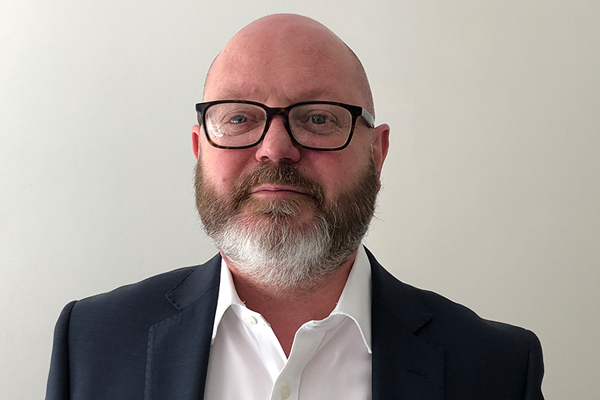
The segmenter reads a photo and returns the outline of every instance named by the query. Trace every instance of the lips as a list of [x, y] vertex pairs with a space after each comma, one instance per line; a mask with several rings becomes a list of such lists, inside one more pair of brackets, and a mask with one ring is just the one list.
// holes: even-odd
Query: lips
[[264, 193], [267, 194], [271, 192], [275, 194], [279, 192], [287, 192], [292, 193], [309, 196], [309, 194], [298, 188], [293, 187], [289, 186], [277, 185], [272, 185], [264, 184], [250, 190], [250, 194]]

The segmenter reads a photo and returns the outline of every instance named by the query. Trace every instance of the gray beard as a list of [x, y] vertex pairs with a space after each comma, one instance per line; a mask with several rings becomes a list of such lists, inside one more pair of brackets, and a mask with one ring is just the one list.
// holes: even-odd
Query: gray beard
[[211, 237], [221, 251], [236, 267], [243, 274], [278, 292], [305, 291], [318, 286], [322, 279], [337, 269], [351, 254], [339, 253], [333, 258], [330, 254], [331, 242], [329, 223], [323, 218], [317, 218], [308, 226], [296, 227], [281, 218], [272, 218], [267, 221], [256, 221], [252, 224], [247, 223], [249, 218], [242, 217]]
[[[357, 249], [373, 216], [379, 183], [378, 173], [372, 160], [351, 187], [343, 191], [331, 201], [325, 200], [319, 185], [299, 173], [294, 167], [287, 165], [262, 165], [237, 185], [232, 198], [224, 199], [219, 196], [214, 188], [204, 180], [199, 161], [196, 168], [196, 203], [205, 231], [225, 257], [233, 264], [238, 272], [267, 287], [274, 293], [296, 293], [309, 291], [318, 287], [323, 280], [343, 265]], [[269, 201], [259, 200], [249, 197], [249, 190], [263, 183], [285, 184], [296, 187], [309, 194], [311, 199]], [[305, 223], [298, 223], [295, 218], [308, 207], [312, 208], [313, 218]]]

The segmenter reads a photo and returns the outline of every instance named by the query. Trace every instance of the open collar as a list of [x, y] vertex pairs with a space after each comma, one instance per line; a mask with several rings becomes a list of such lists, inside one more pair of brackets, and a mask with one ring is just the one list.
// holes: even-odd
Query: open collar
[[[384, 400], [401, 398], [405, 400], [441, 400], [443, 396], [444, 366], [444, 349], [426, 341], [418, 336], [418, 330], [432, 318], [431, 314], [419, 300], [411, 287], [400, 282], [390, 275], [367, 249], [366, 254], [371, 266], [372, 281], [371, 308], [373, 400]], [[197, 400], [203, 398], [206, 376], [219, 289], [221, 257], [217, 256], [202, 266], [196, 267], [184, 280], [168, 293], [167, 297], [178, 311], [175, 315], [152, 326], [149, 333], [146, 367], [146, 381], [145, 400]]]
[[[331, 315], [343, 315], [352, 319], [358, 327], [367, 350], [371, 353], [371, 284], [371, 268], [364, 247], [360, 246], [343, 291]], [[231, 273], [223, 258], [220, 265], [220, 280], [219, 291], [211, 339], [211, 345], [216, 337], [221, 320], [226, 311], [233, 305], [245, 306], [238, 295], [234, 285]]]

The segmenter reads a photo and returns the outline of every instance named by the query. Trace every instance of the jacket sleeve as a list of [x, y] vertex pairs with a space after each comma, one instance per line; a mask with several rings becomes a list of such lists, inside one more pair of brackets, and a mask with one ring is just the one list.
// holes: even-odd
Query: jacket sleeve
[[65, 306], [59, 318], [55, 328], [54, 337], [54, 341], [51, 359], [49, 375], [45, 400], [70, 400], [70, 376], [69, 353], [69, 326], [72, 309], [76, 302], [74, 301]]
[[528, 364], [527, 383], [525, 394], [525, 400], [544, 400], [541, 388], [544, 371], [543, 358], [541, 345], [539, 340], [534, 333], [529, 331], [530, 337], [530, 347]]

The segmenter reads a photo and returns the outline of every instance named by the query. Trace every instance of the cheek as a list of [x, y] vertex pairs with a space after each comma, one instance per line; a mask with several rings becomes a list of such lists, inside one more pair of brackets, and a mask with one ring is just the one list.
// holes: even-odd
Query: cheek
[[304, 159], [302, 172], [313, 179], [323, 188], [325, 196], [330, 199], [351, 186], [355, 183], [356, 179], [364, 169], [368, 163], [369, 153], [366, 151], [359, 152], [350, 147], [339, 152], [313, 152]]
[[231, 193], [235, 185], [241, 177], [245, 174], [248, 167], [248, 156], [244, 150], [231, 150], [215, 148], [211, 146], [210, 148], [202, 147], [199, 156], [199, 161], [203, 167], [204, 177], [221, 193]]

